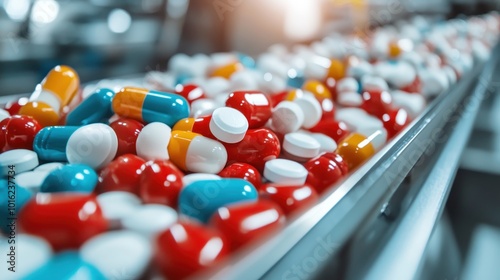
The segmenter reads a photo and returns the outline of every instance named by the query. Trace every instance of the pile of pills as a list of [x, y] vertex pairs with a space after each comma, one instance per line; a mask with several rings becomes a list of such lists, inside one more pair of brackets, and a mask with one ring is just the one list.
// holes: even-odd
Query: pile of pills
[[54, 279], [67, 279], [81, 276], [85, 279], [134, 279], [161, 275], [169, 279], [183, 279], [213, 265], [251, 242], [285, 226], [287, 218], [314, 204], [323, 193], [354, 171], [401, 131], [425, 109], [427, 100], [443, 92], [469, 71], [475, 63], [487, 60], [497, 39], [500, 19], [496, 14], [432, 24], [421, 18], [375, 30], [366, 38], [334, 34], [308, 46], [297, 46], [291, 49], [277, 44], [256, 59], [240, 53], [197, 54], [191, 57], [179, 53], [171, 58], [167, 72], [149, 72], [143, 81], [106, 80], [82, 88], [76, 71], [66, 65], [53, 68], [30, 97], [11, 101], [0, 112], [0, 167], [3, 175], [0, 189], [1, 247], [9, 248], [13, 239], [20, 259], [2, 266], [16, 265], [16, 273], [8, 274], [8, 267], [0, 271], [2, 279], [45, 279], [47, 275]]

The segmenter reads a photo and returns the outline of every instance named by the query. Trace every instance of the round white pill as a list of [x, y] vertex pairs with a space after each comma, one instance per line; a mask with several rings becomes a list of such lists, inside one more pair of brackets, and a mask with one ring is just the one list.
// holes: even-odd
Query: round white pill
[[102, 272], [106, 279], [137, 279], [142, 275], [149, 264], [152, 256], [152, 250], [149, 239], [135, 232], [122, 230], [124, 231], [113, 231], [98, 235], [92, 238], [82, 245], [80, 252], [83, 259], [96, 267]]
[[167, 148], [170, 141], [171, 135], [171, 129], [168, 125], [158, 122], [152, 122], [144, 127], [139, 134], [136, 143], [136, 147], [137, 155], [142, 158], [146, 160], [168, 160], [169, 156]]
[[320, 150], [320, 143], [315, 139], [303, 133], [297, 132], [289, 133], [284, 136], [283, 149], [290, 154], [302, 158], [312, 158], [318, 155]]
[[79, 163], [86, 164], [95, 169], [100, 169], [112, 161], [116, 154], [118, 146], [118, 139], [113, 129], [109, 126], [104, 124], [97, 123], [84, 126], [76, 130], [69, 138], [66, 148], [66, 155], [69, 163]]
[[321, 119], [323, 113], [321, 105], [317, 99], [309, 92], [305, 92], [305, 94], [296, 98], [293, 102], [297, 104], [302, 110], [305, 116], [302, 126], [307, 129], [315, 126]]
[[9, 175], [9, 170], [12, 175], [13, 173], [17, 174], [31, 170], [38, 166], [39, 163], [37, 154], [33, 151], [25, 149], [14, 149], [0, 154], [0, 164], [2, 176], [6, 176]]
[[49, 175], [50, 171], [28, 171], [30, 172], [25, 172], [18, 175], [16, 175], [16, 184], [29, 190], [34, 193], [39, 192], [41, 186], [47, 176]]
[[[18, 261], [17, 260], [14, 274], [7, 270], [8, 262], [3, 261], [0, 267], [3, 270], [0, 273], [1, 279], [23, 279], [46, 263], [51, 259], [53, 253], [50, 244], [42, 238], [36, 236], [25, 234], [17, 234], [15, 241], [15, 246], [17, 250], [16, 254]], [[0, 239], [1, 244], [0, 249], [3, 252], [9, 252], [8, 248], [14, 244], [8, 244], [7, 239]], [[4, 275], [5, 272], [12, 274]]]
[[337, 148], [337, 144], [334, 139], [322, 133], [310, 133], [309, 136], [315, 139], [320, 145], [320, 153], [325, 152], [332, 152], [336, 150]]
[[212, 117], [209, 126], [210, 130], [215, 137], [219, 140], [226, 143], [237, 143], [242, 141], [249, 126], [248, 121], [243, 114], [239, 111], [233, 108], [227, 107], [222, 107], [217, 109], [212, 113]]
[[124, 228], [137, 232], [143, 235], [148, 238], [152, 237], [156, 234], [168, 228], [177, 221], [178, 216], [176, 211], [170, 207], [164, 205], [154, 204], [149, 204], [140, 207], [127, 216], [122, 220], [122, 224]]
[[383, 78], [376, 76], [372, 76], [366, 75], [361, 78], [362, 89], [366, 91], [367, 90], [388, 90], [389, 88], [387, 83]]
[[126, 217], [132, 214], [141, 204], [141, 200], [137, 196], [133, 194], [128, 192], [118, 191], [109, 192], [103, 193], [97, 196], [97, 200], [102, 210], [104, 217], [111, 222], [111, 227], [114, 228], [121, 226], [121, 221]]
[[274, 159], [266, 162], [263, 174], [266, 179], [274, 183], [286, 184], [291, 185], [303, 185], [307, 178], [308, 173], [304, 166], [294, 161], [283, 159]]
[[32, 171], [43, 171], [50, 172], [63, 166], [64, 166], [64, 164], [59, 162], [50, 162], [52, 163], [47, 163], [40, 165]]
[[304, 113], [298, 104], [290, 101], [281, 101], [276, 107], [273, 112], [271, 120], [272, 120], [272, 127], [279, 133], [284, 134], [297, 131], [301, 127], [304, 122]]
[[219, 180], [222, 178], [221, 177], [215, 174], [207, 173], [194, 173], [186, 175], [182, 178], [183, 186], [186, 186], [192, 183], [197, 181], [210, 180]]

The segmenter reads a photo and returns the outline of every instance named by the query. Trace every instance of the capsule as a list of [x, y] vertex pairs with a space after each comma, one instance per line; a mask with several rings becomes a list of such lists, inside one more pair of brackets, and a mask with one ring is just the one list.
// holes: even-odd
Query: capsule
[[205, 180], [193, 182], [183, 188], [179, 195], [179, 209], [182, 214], [189, 216], [203, 222], [207, 222], [212, 215], [214, 213], [221, 207], [234, 203], [246, 201], [256, 201], [258, 197], [258, 193], [254, 186], [249, 182], [245, 180], [237, 178], [224, 178], [217, 180]]
[[157, 122], [161, 122], [171, 127], [180, 120], [189, 116], [189, 105], [187, 100], [181, 96], [173, 93], [168, 93], [145, 89], [144, 88], [126, 87], [117, 92], [113, 99], [112, 104], [113, 111], [120, 116], [134, 119], [146, 123]]
[[39, 131], [35, 137], [33, 145], [33, 149], [37, 154], [39, 159], [44, 161], [63, 162], [67, 161], [66, 152], [66, 148], [68, 141], [70, 137], [80, 126], [50, 126], [46, 127]]
[[112, 90], [106, 88], [102, 88], [97, 90], [76, 107], [73, 111], [70, 112], [66, 118], [66, 125], [73, 126], [78, 126], [101, 122], [105, 122], [113, 115], [112, 104], [112, 100], [115, 94]]
[[69, 104], [78, 91], [80, 82], [78, 75], [75, 70], [67, 66], [61, 65], [52, 69], [41, 83], [41, 91], [35, 91], [30, 98], [30, 101], [19, 110], [19, 114], [24, 115], [28, 115], [34, 117], [43, 127], [57, 125], [61, 117], [62, 109]]
[[239, 62], [231, 62], [231, 63], [218, 67], [213, 70], [211, 74], [211, 77], [221, 77], [226, 79], [230, 78], [232, 74], [243, 69], [245, 67]]
[[383, 129], [378, 129], [372, 133], [368, 136], [356, 132], [352, 133], [342, 140], [338, 145], [336, 152], [338, 154], [344, 159], [347, 165], [349, 172], [359, 166], [367, 160], [378, 150], [382, 147], [385, 142], [387, 138], [387, 132]]
[[185, 171], [206, 173], [210, 173], [214, 174], [220, 172], [226, 164], [228, 155], [225, 148], [222, 144], [215, 140], [208, 138], [196, 133], [187, 131], [172, 131], [172, 135], [168, 147], [168, 152], [170, 156], [170, 160], [181, 169]]
[[236, 91], [231, 93], [226, 101], [226, 106], [239, 110], [245, 117], [248, 121], [250, 128], [257, 128], [261, 127], [269, 120], [272, 115], [272, 107], [271, 102], [267, 96], [263, 93], [259, 91]]
[[208, 116], [203, 116], [196, 118], [185, 118], [178, 121], [172, 129], [173, 130], [185, 131], [197, 133], [209, 138], [216, 139], [210, 130], [210, 127], [209, 127], [212, 116], [210, 115], [206, 115]]

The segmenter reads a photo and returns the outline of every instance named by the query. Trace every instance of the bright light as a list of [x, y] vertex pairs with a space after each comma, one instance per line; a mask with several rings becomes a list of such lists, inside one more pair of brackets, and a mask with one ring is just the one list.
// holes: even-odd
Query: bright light
[[290, 1], [287, 1], [283, 7], [285, 9], [284, 32], [287, 37], [293, 40], [308, 40], [313, 38], [319, 30], [321, 25], [321, 12], [320, 3], [316, 0], [294, 0]]
[[122, 9], [113, 9], [110, 13], [108, 17], [108, 26], [111, 31], [115, 33], [123, 33], [127, 31], [130, 27], [131, 23], [131, 18], [130, 14], [126, 11]]
[[53, 21], [57, 18], [59, 11], [59, 4], [54, 0], [39, 0], [34, 3], [33, 8], [31, 15], [31, 20], [34, 22], [38, 23], [47, 24]]
[[26, 16], [28, 12], [29, 8], [30, 0], [4, 0], [3, 3], [4, 8], [8, 16], [13, 20], [18, 21], [23, 20]]

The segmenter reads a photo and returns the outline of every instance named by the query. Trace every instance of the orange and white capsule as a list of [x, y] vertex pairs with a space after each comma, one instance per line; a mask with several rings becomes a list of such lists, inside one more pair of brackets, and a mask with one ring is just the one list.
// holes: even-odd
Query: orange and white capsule
[[172, 131], [172, 135], [168, 147], [168, 152], [170, 156], [170, 159], [176, 166], [185, 171], [216, 174], [220, 172], [223, 169], [227, 162], [227, 152], [224, 146], [219, 142], [196, 133], [187, 131]]
[[52, 69], [47, 75], [41, 83], [41, 90], [34, 92], [30, 98], [30, 101], [20, 109], [19, 114], [31, 116], [37, 120], [39, 124], [44, 127], [57, 125], [60, 119], [63, 108], [68, 105], [78, 92], [80, 84], [79, 77], [75, 70], [70, 67], [62, 65], [59, 65]]

